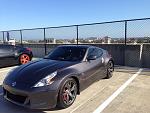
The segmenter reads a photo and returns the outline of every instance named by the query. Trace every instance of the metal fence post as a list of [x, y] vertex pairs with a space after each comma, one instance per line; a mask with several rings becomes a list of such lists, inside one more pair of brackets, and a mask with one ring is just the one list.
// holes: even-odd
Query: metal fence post
[[45, 28], [43, 28], [44, 32], [44, 44], [45, 52], [45, 56], [47, 54], [46, 41], [46, 33]]
[[125, 47], [127, 43], [127, 21], [125, 21]]
[[124, 34], [125, 32], [124, 37], [125, 38], [124, 45], [124, 65], [126, 65], [126, 52], [127, 40], [127, 21], [125, 21], [124, 31], [125, 30]]
[[5, 43], [4, 34], [4, 30], [3, 33], [3, 45]]
[[79, 42], [78, 35], [78, 24], [76, 27], [77, 35], [76, 39], [77, 41], [77, 46], [78, 44], [78, 40]]
[[22, 30], [20, 30], [20, 35], [21, 41], [20, 39], [21, 43], [21, 46], [23, 46], [22, 40], [23, 42], [22, 37]]

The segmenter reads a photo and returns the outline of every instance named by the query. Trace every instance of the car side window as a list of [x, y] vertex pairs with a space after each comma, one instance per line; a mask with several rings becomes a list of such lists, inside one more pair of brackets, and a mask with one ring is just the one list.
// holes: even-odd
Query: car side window
[[100, 49], [98, 47], [96, 51], [98, 52], [96, 52], [97, 54], [97, 58], [101, 57], [103, 53], [104, 52]]
[[94, 48], [89, 48], [87, 56], [97, 56], [96, 49]]
[[101, 49], [97, 48], [89, 48], [88, 55], [86, 56], [92, 56], [90, 55], [95, 56], [98, 58], [101, 57], [103, 53]]

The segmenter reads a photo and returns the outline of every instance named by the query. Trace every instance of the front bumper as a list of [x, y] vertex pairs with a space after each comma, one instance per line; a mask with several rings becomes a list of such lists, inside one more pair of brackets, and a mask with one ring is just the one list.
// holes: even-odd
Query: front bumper
[[47, 109], [54, 108], [56, 106], [57, 102], [57, 95], [58, 95], [57, 91], [41, 90], [38, 89], [38, 88], [33, 91], [25, 91], [16, 89], [7, 85], [3, 85], [4, 97], [7, 100], [17, 105], [25, 107], [32, 109]]

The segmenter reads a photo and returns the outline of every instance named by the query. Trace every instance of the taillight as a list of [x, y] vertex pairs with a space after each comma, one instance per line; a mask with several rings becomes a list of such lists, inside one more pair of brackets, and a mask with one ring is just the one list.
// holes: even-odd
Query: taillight
[[32, 51], [31, 48], [25, 48], [29, 51]]

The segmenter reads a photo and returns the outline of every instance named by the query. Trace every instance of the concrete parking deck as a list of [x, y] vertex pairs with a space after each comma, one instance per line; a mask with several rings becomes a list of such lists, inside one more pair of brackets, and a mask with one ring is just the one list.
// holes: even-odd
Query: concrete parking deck
[[[99, 80], [98, 82], [93, 83], [93, 84], [78, 95], [76, 100], [74, 104], [68, 108], [66, 109], [57, 109], [57, 108], [49, 110], [44, 111], [38, 110], [31, 110], [20, 107], [12, 104], [3, 99], [2, 92], [2, 82], [4, 79], [7, 73], [15, 67], [11, 67], [0, 69], [0, 113], [59, 113], [91, 113], [93, 112], [100, 106], [115, 92], [127, 81], [136, 73], [139, 71], [139, 68], [124, 67], [116, 66], [115, 71], [112, 78]], [[143, 69], [141, 73], [135, 77], [127, 87], [121, 92], [107, 105], [103, 111], [102, 109], [102, 113], [150, 113], [150, 95], [149, 97], [150, 91], [150, 69]]]

